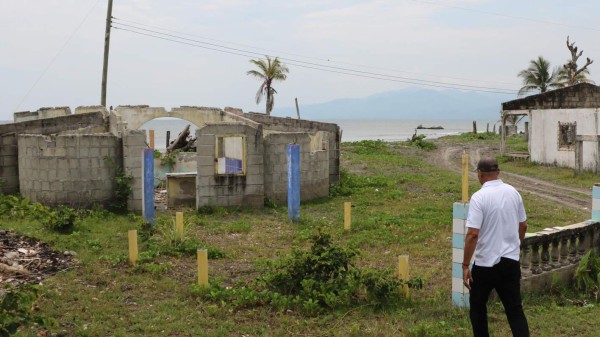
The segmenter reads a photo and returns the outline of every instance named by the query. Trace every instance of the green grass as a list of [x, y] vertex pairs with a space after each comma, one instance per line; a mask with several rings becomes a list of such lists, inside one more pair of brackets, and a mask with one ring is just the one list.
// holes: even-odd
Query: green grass
[[[325, 312], [316, 316], [306, 316], [300, 312], [264, 307], [231, 310], [225, 303], [215, 303], [194, 297], [190, 286], [196, 282], [196, 261], [194, 255], [168, 253], [174, 244], [171, 235], [174, 213], [159, 213], [152, 239], [140, 241], [140, 251], [147, 254], [137, 267], [127, 265], [127, 230], [134, 229], [143, 232], [141, 218], [136, 215], [101, 214], [89, 217], [79, 223], [72, 234], [58, 234], [43, 228], [39, 222], [28, 218], [18, 219], [8, 216], [0, 219], [0, 228], [8, 228], [49, 242], [58, 250], [72, 250], [78, 252], [79, 264], [74, 268], [51, 277], [43, 282], [39, 311], [54, 322], [49, 328], [52, 333], [65, 336], [392, 336], [471, 336], [467, 311], [452, 308], [451, 299], [451, 268], [452, 203], [461, 199], [461, 180], [458, 174], [431, 166], [424, 160], [420, 149], [400, 143], [359, 142], [342, 144], [342, 183], [332, 191], [334, 196], [302, 204], [300, 224], [291, 224], [287, 219], [287, 209], [281, 206], [256, 210], [203, 209], [201, 213], [190, 210], [185, 211], [185, 234], [195, 244], [223, 253], [210, 261], [209, 271], [211, 280], [219, 279], [224, 286], [237, 286], [246, 284], [258, 276], [266, 262], [288, 254], [294, 247], [308, 248], [310, 236], [318, 229], [326, 230], [336, 241], [360, 251], [355, 265], [383, 270], [396, 267], [398, 255], [410, 254], [411, 276], [425, 280], [424, 289], [411, 291], [412, 299], [396, 307], [385, 309], [363, 306]], [[566, 292], [556, 295], [525, 294], [524, 305], [534, 336], [595, 336], [600, 328], [600, 310], [598, 305], [576, 306], [564, 298], [574, 299], [581, 295]], [[524, 194], [531, 230], [579, 222], [589, 218], [588, 212], [572, 211]], [[493, 335], [504, 336], [510, 333], [500, 304], [494, 301], [490, 306], [490, 328]], [[343, 204], [346, 200], [352, 202], [352, 227], [348, 232], [343, 229]], [[471, 192], [479, 187], [473, 181]]]

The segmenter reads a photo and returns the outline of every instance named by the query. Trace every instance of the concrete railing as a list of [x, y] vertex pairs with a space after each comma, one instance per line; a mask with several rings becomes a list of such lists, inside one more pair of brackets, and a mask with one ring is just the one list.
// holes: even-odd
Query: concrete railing
[[527, 236], [521, 246], [521, 255], [522, 287], [531, 290], [541, 290], [549, 288], [554, 280], [563, 283], [569, 283], [572, 279], [574, 271], [582, 257], [591, 249], [600, 249], [600, 221], [589, 220], [584, 222], [562, 227], [548, 228], [544, 230]]

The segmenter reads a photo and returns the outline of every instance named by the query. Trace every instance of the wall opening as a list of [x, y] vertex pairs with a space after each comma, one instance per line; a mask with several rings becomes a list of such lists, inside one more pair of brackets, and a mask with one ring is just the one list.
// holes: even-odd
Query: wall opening
[[217, 175], [245, 175], [246, 171], [246, 159], [245, 136], [241, 135], [219, 135], [216, 139], [216, 146], [215, 153], [217, 154], [215, 170]]
[[191, 137], [195, 138], [196, 129], [199, 127], [191, 122], [183, 119], [168, 117], [161, 117], [149, 121], [141, 125], [139, 128], [147, 131], [147, 140], [149, 140], [148, 135], [149, 130], [154, 130], [155, 138], [154, 145], [155, 143], [155, 149], [162, 151], [167, 148], [167, 131], [170, 134], [169, 143], [176, 139], [180, 132], [182, 132], [187, 125], [190, 125], [190, 133]]
[[567, 122], [565, 123], [558, 122], [558, 134], [559, 150], [574, 150], [576, 142], [576, 123], [571, 123]]

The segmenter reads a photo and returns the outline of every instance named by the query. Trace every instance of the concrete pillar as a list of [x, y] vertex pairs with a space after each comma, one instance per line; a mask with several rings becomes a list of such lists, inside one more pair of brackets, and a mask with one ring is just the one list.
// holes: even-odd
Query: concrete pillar
[[583, 160], [583, 141], [581, 140], [577, 140], [575, 145], [575, 149], [574, 153], [575, 157], [575, 173], [577, 174], [581, 174], [583, 167], [582, 168]]
[[462, 278], [463, 274], [462, 267], [462, 263], [464, 255], [464, 245], [466, 230], [466, 221], [468, 213], [469, 203], [455, 202], [453, 206], [453, 225], [452, 248], [452, 301], [454, 306], [464, 308], [469, 307], [469, 293], [468, 289], [464, 287]]
[[300, 144], [287, 144], [287, 151], [288, 185], [288, 217], [292, 222], [296, 222], [300, 220], [300, 170]]

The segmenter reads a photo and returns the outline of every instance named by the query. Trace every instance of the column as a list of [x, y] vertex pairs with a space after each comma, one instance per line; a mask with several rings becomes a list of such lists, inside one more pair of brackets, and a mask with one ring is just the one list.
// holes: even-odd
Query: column
[[452, 248], [452, 301], [455, 306], [463, 308], [469, 307], [469, 293], [468, 289], [464, 287], [462, 278], [463, 274], [462, 267], [462, 263], [464, 255], [464, 245], [466, 230], [466, 222], [468, 211], [469, 203], [455, 202], [453, 205], [453, 225]]

